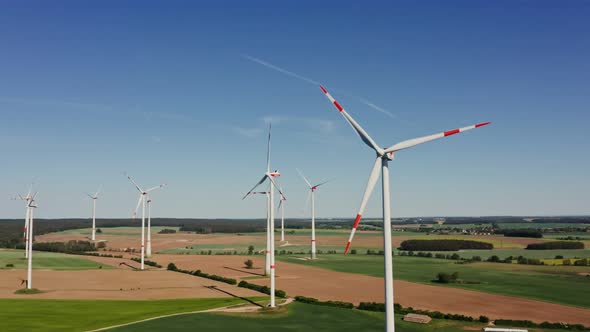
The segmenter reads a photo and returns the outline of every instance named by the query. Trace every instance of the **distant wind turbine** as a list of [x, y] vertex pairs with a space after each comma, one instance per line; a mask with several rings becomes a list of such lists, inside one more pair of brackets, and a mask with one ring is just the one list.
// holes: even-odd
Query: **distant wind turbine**
[[[130, 176], [126, 176], [134, 185], [139, 192], [139, 197], [137, 205], [135, 210], [134, 215], [135, 216], [140, 204], [142, 205], [142, 217], [141, 240], [141, 264], [139, 269], [144, 270], [144, 263], [146, 251], [145, 244], [145, 211], [147, 196], [151, 191], [161, 188], [165, 186], [165, 184], [161, 184], [148, 189], [144, 191]], [[151, 252], [151, 242], [149, 242], [150, 248], [150, 254]], [[151, 239], [151, 235], [148, 235], [148, 238]], [[148, 232], [152, 230], [148, 229]]]
[[325, 181], [315, 185], [312, 185], [298, 168], [297, 170], [298, 172], [307, 185], [310, 191], [308, 195], [312, 196], [311, 197], [311, 224], [312, 228], [311, 241], [311, 259], [316, 259], [316, 247], [315, 226], [315, 192], [318, 187], [328, 182], [329, 181]]
[[455, 129], [436, 134], [403, 141], [385, 149], [378, 146], [368, 134], [344, 109], [330, 94], [324, 87], [320, 85], [321, 90], [360, 137], [363, 142], [376, 152], [376, 159], [369, 178], [348, 242], [345, 249], [345, 255], [349, 249], [356, 230], [368, 200], [373, 190], [378, 178], [380, 169], [382, 174], [382, 192], [383, 220], [385, 275], [384, 282], [385, 284], [386, 332], [395, 332], [394, 313], [394, 301], [391, 230], [390, 201], [388, 162], [394, 159], [394, 153], [398, 151], [431, 141], [490, 124], [490, 122], [479, 123], [471, 126]]
[[32, 258], [33, 236], [33, 210], [38, 207], [34, 204], [37, 193], [35, 193], [28, 201], [27, 206], [29, 219], [27, 236], [28, 240], [28, 254], [27, 259], [28, 257], [27, 278], [27, 289], [32, 289]]
[[[269, 197], [267, 208], [267, 211], [269, 215], [267, 222], [267, 242], [266, 257], [265, 272], [267, 275], [270, 270], [271, 287], [270, 292], [271, 301], [270, 302], [270, 307], [275, 307], [275, 270], [274, 247], [274, 191], [276, 186], [274, 178], [280, 176], [279, 171], [270, 172], [270, 155], [271, 133], [271, 125], [269, 125], [269, 132], [267, 144], [267, 168], [265, 173], [256, 185], [246, 193], [242, 200], [249, 196], [257, 187], [268, 180], [270, 184]], [[285, 197], [280, 190], [279, 190], [280, 196]]]
[[101, 186], [94, 195], [87, 193], [87, 196], [91, 198], [93, 203], [93, 207], [92, 224], [92, 232], [91, 239], [92, 241], [96, 241], [96, 202], [101, 189]]

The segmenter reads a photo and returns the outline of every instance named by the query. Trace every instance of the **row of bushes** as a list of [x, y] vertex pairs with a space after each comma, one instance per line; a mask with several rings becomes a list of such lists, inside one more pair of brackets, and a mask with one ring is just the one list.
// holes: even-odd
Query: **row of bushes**
[[317, 305], [326, 306], [337, 307], [349, 309], [353, 309], [354, 308], [354, 304], [349, 302], [335, 301], [321, 301], [315, 298], [306, 297], [302, 296], [297, 296], [296, 295], [295, 300], [299, 302]]
[[537, 229], [500, 229], [495, 232], [497, 234], [502, 234], [506, 237], [519, 237], [538, 238], [542, 238], [543, 236], [541, 230]]
[[222, 276], [211, 274], [205, 273], [200, 270], [192, 271], [188, 270], [178, 269], [174, 263], [169, 263], [167, 267], [167, 270], [183, 273], [210, 279], [213, 280], [226, 283], [231, 285], [235, 285], [237, 284], [237, 280], [232, 278], [227, 278]]
[[83, 252], [79, 253], [74, 253], [77, 255], [92, 256], [99, 257], [118, 258], [123, 258], [123, 255], [122, 255], [102, 254], [94, 252]]
[[[267, 286], [261, 286], [256, 284], [248, 283], [247, 281], [243, 280], [238, 284], [238, 287], [246, 288], [270, 295], [270, 288]], [[275, 289], [275, 296], [283, 298], [286, 298], [287, 296], [286, 292], [282, 290]]]
[[531, 328], [536, 328], [561, 329], [575, 331], [586, 331], [588, 328], [580, 324], [569, 324], [560, 322], [558, 323], [553, 323], [547, 322], [537, 323], [527, 320], [515, 320], [499, 319], [494, 322], [496, 326], [528, 327]]
[[456, 251], [466, 249], [478, 249], [487, 250], [495, 248], [491, 243], [469, 240], [443, 239], [437, 239], [433, 240], [407, 240], [402, 242], [400, 246], [400, 250], [413, 251]]
[[[144, 258], [144, 264], [147, 265], [152, 266], [158, 268], [162, 268], [162, 266], [156, 262], [155, 261], [145, 260]], [[131, 260], [136, 262], [141, 263], [141, 258], [137, 258], [133, 257]]]
[[553, 241], [551, 242], [535, 243], [527, 245], [526, 249], [533, 250], [542, 250], [563, 249], [584, 249], [584, 242], [558, 241]]

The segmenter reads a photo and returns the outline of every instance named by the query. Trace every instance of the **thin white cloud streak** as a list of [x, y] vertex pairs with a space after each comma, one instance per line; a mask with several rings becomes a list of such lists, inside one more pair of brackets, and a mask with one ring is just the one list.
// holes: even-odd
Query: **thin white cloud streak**
[[362, 103], [384, 114], [385, 114], [391, 118], [395, 118], [395, 116], [390, 112], [381, 107], [380, 107], [369, 101], [365, 99], [361, 98], [359, 98]]
[[[263, 60], [247, 55], [242, 55], [244, 58], [273, 70], [277, 71], [286, 75], [306, 82], [315, 85], [320, 85], [319, 82], [277, 66]], [[355, 96], [360, 102], [379, 112], [385, 114], [391, 118], [396, 117], [389, 111], [364, 98]]]
[[319, 85], [320, 83], [316, 81], [300, 75], [274, 65], [260, 59], [247, 55], [243, 55], [243, 57], [251, 61], [255, 62], [268, 68], [280, 72], [284, 74], [315, 85]]

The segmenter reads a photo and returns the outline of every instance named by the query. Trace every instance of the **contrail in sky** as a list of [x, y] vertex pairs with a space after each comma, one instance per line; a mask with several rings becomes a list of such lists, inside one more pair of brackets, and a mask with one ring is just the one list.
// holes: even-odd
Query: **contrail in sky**
[[[241, 55], [245, 58], [251, 61], [259, 64], [268, 68], [298, 79], [314, 85], [320, 85], [320, 83], [316, 81], [287, 70], [260, 59], [247, 55]], [[360, 97], [355, 97], [362, 103], [377, 111], [378, 111], [394, 119], [394, 115], [390, 112], [365, 99]]]

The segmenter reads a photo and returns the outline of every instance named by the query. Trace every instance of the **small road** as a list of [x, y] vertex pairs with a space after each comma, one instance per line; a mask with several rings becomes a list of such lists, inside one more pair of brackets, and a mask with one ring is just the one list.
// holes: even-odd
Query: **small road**
[[[87, 331], [87, 332], [91, 332], [106, 331], [111, 329], [130, 325], [163, 318], [183, 315], [203, 313], [214, 312], [244, 313], [249, 312], [254, 312], [260, 310], [260, 306], [248, 305], [235, 306], [230, 306], [211, 309], [197, 311], [178, 313], [163, 315], [158, 316], [136, 321], [115, 325]], [[292, 298], [288, 298], [283, 302], [277, 305], [280, 306], [284, 306], [290, 304], [295, 300]]]

